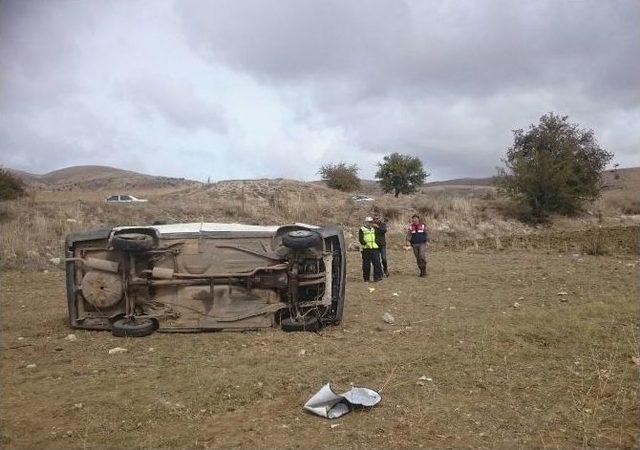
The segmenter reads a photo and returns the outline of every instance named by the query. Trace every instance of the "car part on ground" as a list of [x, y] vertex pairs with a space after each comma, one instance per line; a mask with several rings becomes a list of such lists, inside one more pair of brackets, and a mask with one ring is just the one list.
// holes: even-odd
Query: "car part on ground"
[[75, 328], [110, 329], [118, 336], [142, 336], [157, 331], [243, 330], [279, 326], [286, 331], [318, 331], [323, 325], [339, 323], [343, 315], [346, 272], [345, 244], [342, 232], [337, 226], [318, 227], [302, 224], [280, 226], [254, 226], [238, 224], [215, 224], [195, 223], [113, 228], [68, 235], [66, 245], [67, 296], [70, 326]]
[[360, 387], [353, 387], [349, 390], [341, 394], [336, 394], [333, 390], [330, 383], [327, 383], [305, 403], [304, 409], [322, 417], [332, 419], [340, 417], [348, 413], [355, 407], [373, 407], [381, 401], [381, 397], [379, 393], [371, 389]]

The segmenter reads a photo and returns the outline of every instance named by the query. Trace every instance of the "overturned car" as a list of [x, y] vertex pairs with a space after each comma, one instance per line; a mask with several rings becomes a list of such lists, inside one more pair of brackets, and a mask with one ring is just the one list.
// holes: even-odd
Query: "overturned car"
[[279, 226], [263, 226], [215, 223], [187, 223], [106, 229], [70, 234], [66, 240], [66, 276], [69, 325], [74, 328], [111, 330], [115, 336], [144, 336], [155, 332], [183, 332], [213, 330], [243, 330], [278, 326], [287, 331], [315, 331], [325, 325], [339, 323], [343, 314], [346, 273], [345, 241], [341, 229], [335, 226], [318, 227], [302, 224]]

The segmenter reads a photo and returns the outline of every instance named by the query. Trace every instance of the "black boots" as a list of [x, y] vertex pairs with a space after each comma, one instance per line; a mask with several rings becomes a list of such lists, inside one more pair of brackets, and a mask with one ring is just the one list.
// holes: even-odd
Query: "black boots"
[[418, 276], [423, 278], [427, 276], [426, 269], [426, 267], [420, 267], [420, 274]]

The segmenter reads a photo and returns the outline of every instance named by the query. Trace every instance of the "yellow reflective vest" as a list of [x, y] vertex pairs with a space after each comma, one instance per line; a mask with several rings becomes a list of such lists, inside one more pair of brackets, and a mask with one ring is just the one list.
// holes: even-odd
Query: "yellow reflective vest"
[[378, 249], [378, 246], [376, 242], [375, 233], [375, 228], [368, 228], [362, 225], [361, 230], [363, 236], [364, 246], [365, 249]]

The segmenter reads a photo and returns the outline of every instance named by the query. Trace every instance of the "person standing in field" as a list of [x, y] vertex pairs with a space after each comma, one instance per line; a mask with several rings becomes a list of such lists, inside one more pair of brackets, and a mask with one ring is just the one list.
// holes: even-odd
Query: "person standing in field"
[[427, 264], [426, 245], [429, 239], [427, 227], [417, 214], [414, 214], [407, 229], [407, 243], [409, 244], [405, 249], [413, 249], [419, 271], [419, 277], [427, 277], [426, 268]]
[[373, 266], [373, 281], [378, 283], [382, 278], [382, 271], [379, 248], [376, 242], [376, 235], [372, 217], [366, 217], [363, 224], [359, 230], [359, 241], [362, 246], [362, 264], [363, 278], [365, 282], [370, 282], [371, 266]]
[[386, 219], [382, 219], [379, 213], [374, 213], [373, 218], [373, 226], [375, 230], [376, 243], [378, 246], [381, 262], [383, 272], [386, 277], [389, 277], [388, 264], [386, 250], [386, 243], [387, 221]]

